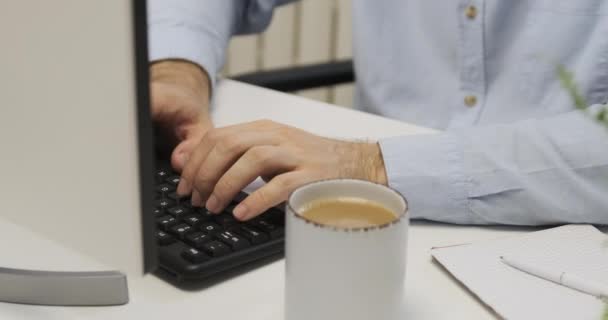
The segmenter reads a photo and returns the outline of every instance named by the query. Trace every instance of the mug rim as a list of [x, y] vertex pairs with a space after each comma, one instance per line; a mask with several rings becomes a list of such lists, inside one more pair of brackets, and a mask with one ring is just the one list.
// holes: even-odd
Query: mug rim
[[[337, 231], [358, 232], [366, 232], [379, 229], [383, 229], [399, 223], [405, 218], [409, 216], [409, 204], [406, 197], [394, 188], [370, 181], [361, 179], [345, 178], [335, 178], [331, 179], [326, 179], [313, 181], [300, 186], [291, 192], [286, 202], [287, 211], [296, 218], [301, 220], [308, 224], [312, 224], [316, 227]], [[395, 219], [387, 223], [363, 227], [343, 227], [321, 223], [312, 220], [301, 215], [291, 204], [293, 196], [298, 190], [318, 184], [330, 182], [347, 182], [350, 181], [358, 183], [363, 183], [383, 188], [394, 193], [397, 197], [403, 201], [404, 207], [403, 212], [397, 214]], [[378, 202], [374, 200], [369, 201]]]

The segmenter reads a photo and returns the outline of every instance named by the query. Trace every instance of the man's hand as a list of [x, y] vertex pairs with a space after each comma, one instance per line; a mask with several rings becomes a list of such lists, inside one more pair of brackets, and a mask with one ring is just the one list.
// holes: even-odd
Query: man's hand
[[362, 143], [341, 141], [320, 137], [298, 129], [270, 121], [264, 120], [215, 129], [208, 131], [185, 165], [177, 192], [181, 195], [192, 194], [193, 205], [198, 206], [205, 204], [208, 210], [216, 213], [222, 211], [239, 191], [261, 175], [268, 183], [241, 202], [234, 210], [234, 215], [241, 220], [247, 220], [286, 200], [289, 194], [298, 187], [313, 181], [336, 178], [350, 178], [367, 180], [386, 185], [387, 179], [379, 146], [375, 143]]
[[152, 64], [150, 68], [151, 78], [151, 97], [152, 103], [151, 108], [153, 120], [159, 125], [175, 147], [171, 155], [171, 163], [176, 170], [181, 171], [189, 155], [212, 125], [208, 112], [209, 98], [209, 78], [205, 71], [193, 63], [177, 60], [166, 60]]

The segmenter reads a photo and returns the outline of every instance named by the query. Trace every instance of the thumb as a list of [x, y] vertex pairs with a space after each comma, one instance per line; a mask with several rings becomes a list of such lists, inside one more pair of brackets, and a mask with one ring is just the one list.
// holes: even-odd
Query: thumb
[[171, 158], [171, 163], [174, 169], [181, 172], [189, 158], [191, 153], [197, 146], [200, 142], [204, 135], [205, 131], [202, 126], [197, 126], [196, 129], [189, 130], [184, 140], [183, 140], [177, 145], [172, 153]]
[[189, 158], [192, 151], [197, 146], [198, 140], [193, 139], [189, 139], [181, 142], [177, 145], [173, 152], [171, 156], [171, 163], [173, 167], [176, 171], [181, 172]]

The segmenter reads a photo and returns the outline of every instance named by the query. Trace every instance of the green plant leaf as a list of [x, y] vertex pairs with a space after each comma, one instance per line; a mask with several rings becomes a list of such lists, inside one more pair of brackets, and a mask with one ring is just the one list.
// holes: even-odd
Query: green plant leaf
[[607, 112], [606, 108], [604, 108], [598, 113], [597, 118], [600, 121], [604, 121], [606, 120]]
[[[588, 106], [587, 102], [583, 96], [580, 92], [577, 86], [572, 72], [568, 71], [564, 65], [558, 64], [556, 68], [557, 70], [558, 77], [562, 86], [568, 93], [572, 99], [574, 104], [578, 110], [586, 110]], [[601, 124], [608, 128], [608, 104], [602, 106], [602, 109], [595, 115], [595, 119]]]
[[587, 104], [584, 98], [580, 93], [577, 86], [572, 73], [566, 69], [562, 64], [557, 65], [557, 70], [558, 76], [562, 85], [566, 90], [572, 98], [575, 105], [578, 109], [586, 109], [588, 105]]
[[597, 120], [605, 124], [608, 124], [608, 108], [607, 106], [603, 106], [602, 110], [597, 114]]

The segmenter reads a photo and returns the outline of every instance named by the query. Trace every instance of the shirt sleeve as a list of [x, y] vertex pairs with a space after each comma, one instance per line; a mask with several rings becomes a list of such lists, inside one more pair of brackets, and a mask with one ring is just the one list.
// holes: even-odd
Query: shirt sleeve
[[[608, 130], [580, 111], [574, 111], [545, 119], [529, 120], [508, 124], [469, 128], [422, 136], [407, 136], [388, 138], [380, 141], [390, 186], [401, 192], [408, 200], [410, 217], [461, 224], [487, 224], [542, 225], [572, 223], [608, 224]], [[596, 105], [591, 107], [591, 111], [598, 111], [602, 106]]]
[[257, 32], [264, 30], [269, 25], [274, 7], [290, 1], [272, 0], [149, 0], [148, 5], [149, 61], [156, 61], [166, 59], [183, 59], [196, 63], [205, 69], [208, 73], [214, 86], [217, 74], [224, 64], [226, 48], [232, 35]]

